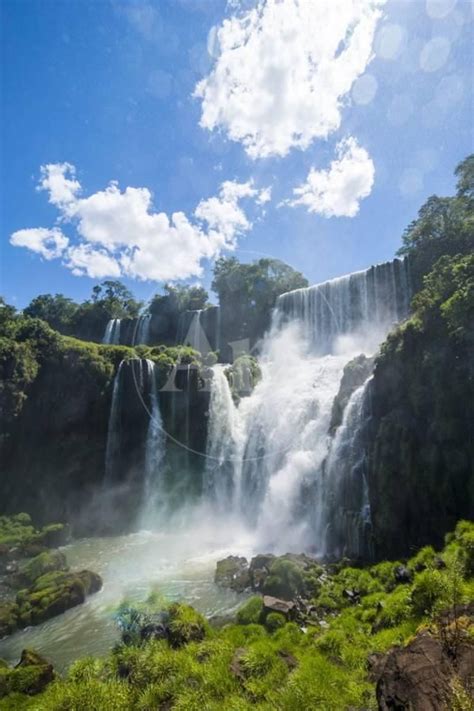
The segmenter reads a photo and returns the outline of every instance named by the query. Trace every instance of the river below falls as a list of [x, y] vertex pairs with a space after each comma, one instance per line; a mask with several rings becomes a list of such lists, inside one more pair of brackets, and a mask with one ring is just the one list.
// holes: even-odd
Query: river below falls
[[213, 581], [216, 561], [236, 551], [236, 547], [226, 548], [215, 542], [215, 531], [206, 536], [198, 535], [192, 530], [186, 533], [154, 533], [145, 531], [124, 536], [82, 539], [74, 542], [62, 549], [72, 570], [89, 569], [100, 574], [104, 584], [101, 591], [88, 597], [86, 602], [38, 626], [28, 628], [0, 641], [0, 657], [12, 663], [18, 660], [23, 648], [32, 648], [52, 662], [58, 671], [64, 671], [74, 660], [88, 655], [99, 656], [107, 654], [120, 636], [114, 617], [115, 609], [124, 599], [139, 601], [144, 600], [152, 590], [158, 590], [169, 600], [179, 600], [189, 603], [206, 616], [232, 614], [246, 596], [218, 588]]

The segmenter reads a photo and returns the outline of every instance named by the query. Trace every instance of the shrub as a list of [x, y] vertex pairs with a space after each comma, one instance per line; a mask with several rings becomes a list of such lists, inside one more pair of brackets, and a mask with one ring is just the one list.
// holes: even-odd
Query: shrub
[[259, 596], [253, 596], [247, 600], [241, 608], [237, 612], [237, 616], [236, 616], [238, 624], [242, 625], [257, 624], [260, 622], [263, 610], [263, 599]]
[[435, 607], [442, 601], [443, 597], [446, 597], [447, 587], [446, 577], [437, 570], [426, 570], [416, 575], [411, 594], [411, 603], [414, 613], [419, 616], [423, 616], [432, 613]]
[[276, 631], [284, 626], [286, 622], [286, 620], [283, 614], [276, 612], [270, 612], [266, 617], [265, 622], [265, 626], [270, 633], [272, 633]]

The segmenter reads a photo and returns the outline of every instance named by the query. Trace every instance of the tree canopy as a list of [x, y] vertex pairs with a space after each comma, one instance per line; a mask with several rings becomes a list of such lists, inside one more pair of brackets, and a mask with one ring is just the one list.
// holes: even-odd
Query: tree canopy
[[451, 197], [430, 196], [420, 209], [417, 218], [408, 225], [402, 236], [403, 245], [398, 254], [410, 257], [415, 289], [421, 288], [423, 276], [427, 275], [437, 260], [443, 255], [467, 254], [474, 249], [474, 155], [470, 155], [456, 167], [455, 173], [457, 180], [457, 191], [455, 196]]

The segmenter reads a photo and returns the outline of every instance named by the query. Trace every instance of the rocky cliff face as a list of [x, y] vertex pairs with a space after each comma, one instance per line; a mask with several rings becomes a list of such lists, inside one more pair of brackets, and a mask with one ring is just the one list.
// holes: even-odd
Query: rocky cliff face
[[458, 518], [474, 518], [474, 377], [472, 348], [469, 342], [452, 334], [441, 317], [425, 325], [415, 318], [409, 321], [388, 338], [376, 363], [372, 389], [373, 427], [369, 452], [369, 486], [375, 553], [377, 557], [395, 557], [405, 555], [415, 548], [430, 543], [437, 545]]

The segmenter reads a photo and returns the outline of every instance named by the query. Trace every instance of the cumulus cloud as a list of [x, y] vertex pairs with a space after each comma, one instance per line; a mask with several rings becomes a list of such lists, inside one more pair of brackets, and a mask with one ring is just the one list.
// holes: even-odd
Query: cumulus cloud
[[64, 253], [69, 243], [68, 239], [59, 228], [50, 229], [44, 228], [30, 228], [28, 229], [22, 229], [15, 232], [11, 235], [10, 241], [12, 245], [20, 247], [25, 247], [32, 251], [41, 255], [44, 259], [49, 260], [59, 257]]
[[221, 186], [218, 195], [199, 202], [191, 218], [179, 211], [171, 215], [153, 210], [151, 191], [146, 188], [127, 187], [122, 191], [116, 182], [111, 182], [105, 189], [84, 197], [74, 167], [67, 163], [43, 165], [38, 189], [48, 192], [49, 202], [58, 208], [60, 223], [72, 223], [78, 236], [72, 245], [59, 228], [48, 230], [40, 228], [15, 232], [10, 240], [13, 245], [26, 247], [49, 259], [62, 256], [64, 265], [76, 275], [86, 275], [93, 278], [126, 275], [138, 279], [163, 280], [183, 279], [202, 274], [202, 259], [218, 257], [222, 250], [231, 250], [235, 248], [239, 236], [249, 230], [252, 226], [240, 203], [241, 199], [252, 199], [256, 204], [266, 199], [268, 189], [259, 190], [250, 182], [225, 181]]
[[213, 53], [217, 56], [212, 72], [196, 85], [195, 96], [202, 100], [201, 127], [211, 130], [221, 127], [232, 141], [242, 142], [249, 156], [258, 158], [275, 155], [285, 156], [292, 147], [307, 148], [314, 138], [325, 138], [340, 127], [343, 102], [358, 77], [363, 74], [372, 58], [372, 48], [375, 30], [386, 0], [268, 0], [259, 2], [255, 8], [224, 20], [213, 40]]
[[360, 146], [355, 138], [349, 137], [339, 143], [336, 147], [336, 159], [332, 161], [328, 169], [319, 171], [312, 168], [309, 173], [306, 182], [293, 190], [296, 199], [284, 203], [291, 206], [305, 206], [309, 212], [317, 213], [325, 217], [353, 217], [358, 213], [360, 201], [371, 193], [375, 171], [373, 162], [366, 150]]

